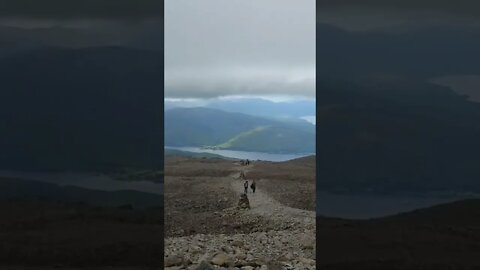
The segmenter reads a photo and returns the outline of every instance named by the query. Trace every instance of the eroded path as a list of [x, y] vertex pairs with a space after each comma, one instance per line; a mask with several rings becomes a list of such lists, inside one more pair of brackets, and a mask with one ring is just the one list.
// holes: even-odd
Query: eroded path
[[[248, 193], [248, 197], [251, 209], [244, 214], [260, 215], [269, 219], [285, 222], [293, 222], [305, 225], [306, 228], [315, 228], [315, 212], [306, 210], [289, 207], [282, 204], [273, 198], [268, 193], [264, 192], [258, 182], [255, 194], [249, 187]], [[240, 172], [243, 171], [246, 173], [251, 170], [254, 165], [249, 165], [248, 167], [242, 166], [238, 166], [239, 172], [231, 175], [230, 180], [232, 190], [238, 195], [242, 194], [244, 191], [244, 180], [239, 178]]]
[[[249, 269], [253, 270], [274, 269], [282, 270], [315, 269], [316, 262], [315, 229], [315, 212], [289, 207], [274, 199], [268, 191], [273, 181], [260, 179], [257, 183], [256, 193], [252, 195], [250, 187], [248, 196], [251, 209], [247, 210], [236, 209], [236, 203], [244, 190], [243, 186], [244, 180], [239, 178], [242, 171], [248, 175], [252, 170], [259, 170], [259, 166], [252, 165], [246, 166], [224, 162], [218, 163], [193, 160], [188, 163], [179, 163], [170, 168], [170, 174], [166, 184], [170, 186], [170, 192], [177, 191], [173, 196], [167, 196], [171, 200], [170, 205], [178, 208], [171, 215], [184, 215], [192, 224], [191, 228], [198, 231], [180, 236], [165, 238], [165, 267], [172, 270], [219, 269]], [[192, 212], [186, 213], [192, 209], [199, 209], [198, 214], [193, 220], [188, 219]], [[177, 222], [178, 226], [185, 226], [185, 222]], [[297, 194], [303, 194], [297, 190], [291, 190]], [[207, 230], [201, 228], [211, 225]], [[267, 174], [274, 171], [266, 170]]]

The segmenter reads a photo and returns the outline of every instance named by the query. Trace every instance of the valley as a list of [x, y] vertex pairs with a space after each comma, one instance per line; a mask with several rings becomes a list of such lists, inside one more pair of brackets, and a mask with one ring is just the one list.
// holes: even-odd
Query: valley
[[284, 120], [273, 119], [239, 113], [230, 112], [203, 107], [193, 108], [173, 108], [165, 111], [165, 145], [171, 147], [200, 147], [206, 149], [243, 151], [250, 152], [260, 152], [276, 154], [288, 154], [311, 153], [315, 152], [315, 126], [305, 120], [288, 118]]

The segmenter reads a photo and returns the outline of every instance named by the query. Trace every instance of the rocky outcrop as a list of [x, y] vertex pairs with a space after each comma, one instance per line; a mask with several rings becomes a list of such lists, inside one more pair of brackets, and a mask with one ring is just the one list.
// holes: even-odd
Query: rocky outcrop
[[165, 241], [165, 246], [166, 258], [170, 257], [175, 258], [182, 258], [184, 262], [178, 269], [209, 269], [265, 270], [274, 269], [282, 270], [291, 269], [315, 269], [315, 243], [314, 245], [315, 234], [315, 230], [289, 230], [285, 231], [280, 231], [258, 232], [246, 234], [224, 235], [226, 234], [208, 235], [200, 234], [182, 237], [168, 238]]
[[241, 194], [240, 197], [237, 207], [237, 208], [242, 209], [250, 209], [250, 205], [249, 200], [247, 194]]

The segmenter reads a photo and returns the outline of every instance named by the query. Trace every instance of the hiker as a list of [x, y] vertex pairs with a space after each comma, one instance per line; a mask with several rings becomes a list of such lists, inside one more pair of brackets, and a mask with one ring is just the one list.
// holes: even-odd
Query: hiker
[[248, 192], [248, 181], [247, 179], [244, 183], [244, 193], [247, 194]]
[[255, 180], [253, 180], [250, 186], [253, 192], [254, 193], [255, 193], [256, 185]]
[[246, 163], [247, 166], [248, 164], [249, 166], [250, 162], [247, 158]]

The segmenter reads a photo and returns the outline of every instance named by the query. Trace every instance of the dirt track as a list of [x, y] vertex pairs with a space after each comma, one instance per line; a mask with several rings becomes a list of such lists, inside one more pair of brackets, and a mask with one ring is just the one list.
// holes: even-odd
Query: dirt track
[[[315, 159], [309, 158], [297, 161], [277, 163], [269, 162], [256, 162], [248, 166], [243, 166], [236, 162], [218, 159], [199, 159], [179, 157], [167, 157], [165, 172], [166, 250], [166, 266], [193, 269], [202, 262], [220, 266], [214, 263], [217, 255], [226, 260], [224, 266], [236, 267], [251, 266], [255, 269], [266, 266], [281, 269], [315, 269], [315, 213], [312, 209], [315, 193]], [[239, 197], [244, 191], [243, 185], [244, 180], [239, 178], [241, 170], [245, 172], [247, 179], [256, 179], [257, 187], [256, 194], [248, 193], [251, 209], [241, 210], [236, 208]], [[297, 179], [298, 172], [303, 172]]]
[[[315, 212], [286, 206], [282, 204], [273, 198], [260, 186], [256, 188], [256, 192], [254, 194], [250, 188], [248, 191], [248, 196], [251, 209], [247, 212], [245, 214], [262, 216], [270, 220], [276, 220], [282, 222], [289, 221], [293, 221], [299, 224], [303, 224], [305, 228], [314, 229], [315, 225]], [[239, 195], [243, 193], [243, 180], [238, 179], [239, 177], [239, 172], [231, 176], [232, 180], [230, 181], [232, 189], [235, 192]], [[248, 172], [254, 169], [253, 166], [244, 171], [248, 174]], [[242, 168], [238, 169], [242, 171]]]

